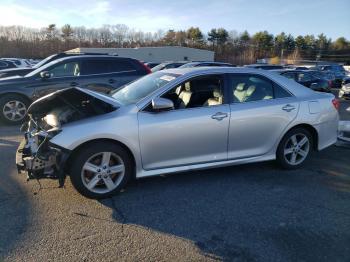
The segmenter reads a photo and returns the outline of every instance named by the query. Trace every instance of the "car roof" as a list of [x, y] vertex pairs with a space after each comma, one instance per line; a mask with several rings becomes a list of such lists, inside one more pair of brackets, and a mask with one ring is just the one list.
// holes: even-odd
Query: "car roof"
[[123, 60], [125, 59], [130, 60], [137, 60], [135, 59], [126, 57], [122, 57], [109, 55], [76, 55], [72, 56], [69, 56], [56, 59], [51, 62], [58, 62], [56, 63], [63, 61], [70, 60], [74, 60], [79, 59], [84, 60], [94, 58], [104, 58], [108, 59]]

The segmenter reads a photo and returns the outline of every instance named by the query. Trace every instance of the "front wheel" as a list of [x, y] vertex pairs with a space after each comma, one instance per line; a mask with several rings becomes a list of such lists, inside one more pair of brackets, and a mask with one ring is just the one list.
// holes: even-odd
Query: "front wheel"
[[294, 169], [299, 167], [305, 163], [309, 156], [312, 151], [312, 136], [309, 131], [303, 128], [296, 128], [289, 131], [283, 138], [278, 147], [276, 155], [277, 162], [284, 168], [289, 169]]
[[100, 199], [112, 196], [123, 188], [132, 176], [133, 168], [131, 159], [127, 151], [121, 147], [115, 144], [106, 142], [96, 142], [85, 147], [80, 150], [73, 162], [70, 173], [71, 181], [76, 190], [88, 198]]
[[28, 100], [21, 96], [16, 94], [8, 94], [1, 97], [0, 98], [0, 120], [1, 120], [8, 124], [16, 124], [21, 123], [24, 118], [26, 114], [29, 103]]

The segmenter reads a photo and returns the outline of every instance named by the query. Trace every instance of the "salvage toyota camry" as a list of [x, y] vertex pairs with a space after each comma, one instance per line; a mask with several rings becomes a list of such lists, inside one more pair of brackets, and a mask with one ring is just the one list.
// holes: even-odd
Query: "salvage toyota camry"
[[92, 198], [105, 198], [117, 192], [126, 185], [130, 179], [183, 171], [276, 159], [283, 168], [296, 168], [304, 164], [311, 152], [323, 149], [335, 143], [337, 138], [338, 114], [338, 103], [332, 94], [316, 92], [273, 72], [246, 68], [216, 68], [212, 67], [165, 70], [148, 75], [111, 93], [109, 96], [78, 88], [65, 89], [46, 96], [33, 103], [28, 110], [29, 120], [22, 128], [25, 132], [25, 137], [17, 152], [17, 169], [26, 171], [28, 179], [47, 177], [58, 178], [61, 186], [68, 174], [74, 187], [84, 196]]

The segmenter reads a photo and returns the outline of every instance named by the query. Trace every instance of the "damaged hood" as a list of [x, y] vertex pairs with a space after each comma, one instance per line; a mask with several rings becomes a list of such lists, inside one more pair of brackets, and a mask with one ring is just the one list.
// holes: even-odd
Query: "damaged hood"
[[28, 109], [27, 114], [44, 114], [53, 109], [55, 106], [53, 102], [55, 102], [58, 100], [62, 101], [62, 102], [72, 100], [79, 99], [84, 100], [82, 99], [92, 97], [104, 102], [116, 108], [121, 106], [116, 100], [106, 95], [101, 94], [90, 90], [84, 89], [77, 87], [69, 88], [57, 91], [42, 97], [32, 103]]
[[35, 124], [45, 130], [53, 128], [59, 128], [65, 124], [83, 119], [105, 114], [109, 113], [118, 109], [120, 106], [115, 99], [99, 93], [80, 88], [74, 87], [60, 90], [45, 96], [37, 100], [30, 105], [27, 112], [30, 117], [30, 123], [33, 119]]

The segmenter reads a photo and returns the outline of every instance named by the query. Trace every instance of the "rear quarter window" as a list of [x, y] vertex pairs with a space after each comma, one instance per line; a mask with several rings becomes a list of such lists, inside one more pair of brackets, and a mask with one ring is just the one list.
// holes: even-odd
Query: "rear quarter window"
[[274, 92], [274, 98], [284, 98], [293, 96], [287, 91], [287, 90], [280, 86], [275, 83], [273, 84]]

